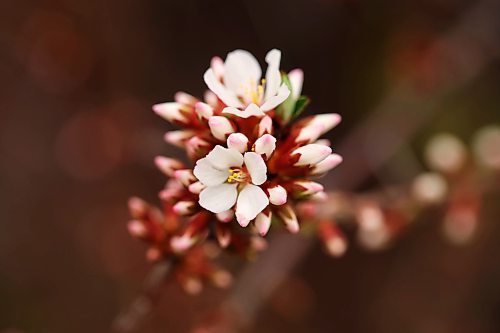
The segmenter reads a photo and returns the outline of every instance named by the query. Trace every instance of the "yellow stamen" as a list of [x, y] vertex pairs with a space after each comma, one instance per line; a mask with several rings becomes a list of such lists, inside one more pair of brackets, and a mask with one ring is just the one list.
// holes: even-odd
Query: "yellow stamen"
[[237, 168], [230, 168], [229, 171], [230, 174], [227, 180], [228, 183], [241, 182], [245, 181], [246, 177], [246, 175], [241, 169]]

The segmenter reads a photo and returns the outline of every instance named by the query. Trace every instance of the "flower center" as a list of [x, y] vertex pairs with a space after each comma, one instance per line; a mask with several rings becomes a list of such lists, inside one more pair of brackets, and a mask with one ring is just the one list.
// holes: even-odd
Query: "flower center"
[[261, 102], [264, 95], [264, 88], [266, 81], [265, 79], [262, 79], [260, 85], [256, 85], [256, 83], [253, 79], [247, 84], [243, 86], [244, 96], [246, 100], [258, 105]]
[[229, 183], [233, 183], [237, 182], [240, 183], [246, 181], [247, 177], [247, 175], [242, 169], [238, 168], [230, 168], [229, 171], [230, 174], [226, 181]]

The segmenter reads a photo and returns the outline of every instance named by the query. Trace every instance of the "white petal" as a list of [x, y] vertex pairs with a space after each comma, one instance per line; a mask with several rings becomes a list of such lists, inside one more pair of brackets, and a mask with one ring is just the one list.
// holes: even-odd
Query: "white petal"
[[255, 225], [258, 231], [261, 236], [265, 236], [267, 233], [271, 225], [272, 215], [271, 211], [270, 213], [269, 211], [267, 216], [263, 211], [262, 213], [258, 214], [255, 220]]
[[200, 206], [214, 213], [220, 213], [228, 210], [235, 204], [237, 196], [237, 190], [236, 188], [237, 184], [231, 184], [226, 183], [215, 186], [208, 187], [201, 192], [199, 196], [199, 202]]
[[226, 140], [226, 136], [234, 132], [234, 130], [233, 126], [229, 120], [225, 117], [221, 116], [213, 116], [209, 118], [208, 122], [212, 135], [219, 140], [224, 141]]
[[202, 158], [196, 162], [196, 165], [193, 172], [195, 176], [203, 185], [208, 186], [213, 186], [221, 184], [225, 182], [229, 176], [229, 172], [228, 168], [220, 169], [222, 170], [217, 169], [209, 162], [208, 158]]
[[240, 133], [231, 133], [227, 139], [227, 144], [228, 148], [234, 149], [240, 152], [240, 153], [244, 153], [247, 149], [248, 139], [244, 134]]
[[313, 171], [312, 169], [312, 174], [321, 174], [326, 172], [334, 168], [340, 164], [343, 160], [343, 159], [340, 155], [336, 154], [331, 154], [322, 161], [320, 162], [315, 165]]
[[269, 198], [270, 202], [274, 205], [282, 205], [286, 203], [287, 201], [287, 191], [282, 186], [278, 185], [277, 186], [270, 188], [268, 188]]
[[234, 107], [228, 107], [224, 108], [222, 112], [224, 113], [231, 114], [237, 116], [241, 118], [248, 118], [252, 116], [261, 117], [265, 116], [265, 113], [256, 105], [252, 103], [243, 111], [238, 109]]
[[261, 76], [261, 69], [259, 64], [255, 57], [247, 51], [243, 50], [235, 50], [227, 55], [224, 65], [224, 83], [227, 88], [239, 95], [243, 95], [245, 88], [251, 88], [247, 85], [251, 84], [255, 86], [259, 83]]
[[207, 156], [207, 158], [214, 167], [221, 170], [227, 169], [231, 167], [241, 167], [243, 163], [243, 157], [240, 152], [234, 149], [229, 148], [225, 148], [219, 145], [217, 145]]
[[292, 91], [291, 92], [293, 99], [296, 100], [300, 97], [302, 91], [303, 79], [303, 71], [300, 69], [294, 69], [288, 73], [288, 77], [290, 82]]
[[238, 197], [236, 209], [236, 215], [237, 219], [241, 226], [246, 227], [250, 221], [254, 219], [258, 214], [268, 206], [269, 202], [268, 198], [264, 191], [260, 187], [251, 184], [247, 184], [239, 194]]
[[279, 71], [280, 62], [281, 58], [281, 53], [278, 49], [274, 49], [269, 51], [265, 59], [268, 64], [266, 75], [266, 81], [265, 100], [267, 100], [272, 96], [276, 95], [281, 83], [281, 75]]
[[224, 71], [224, 63], [222, 59], [220, 57], [216, 56], [211, 59], [210, 66], [214, 73], [217, 78], [220, 79], [222, 78]]
[[300, 154], [299, 160], [294, 164], [297, 166], [312, 165], [320, 162], [330, 155], [332, 151], [330, 147], [318, 144], [309, 144], [296, 149], [292, 153], [292, 155], [296, 154]]
[[286, 84], [282, 84], [279, 88], [276, 95], [269, 97], [261, 107], [261, 110], [265, 112], [273, 109], [286, 100], [290, 94], [290, 91]]
[[249, 171], [252, 181], [252, 183], [256, 185], [260, 185], [264, 183], [267, 179], [267, 167], [264, 161], [260, 155], [254, 152], [247, 152], [244, 156], [245, 165]]
[[235, 94], [235, 93], [225, 87], [216, 77], [212, 69], [208, 69], [204, 75], [204, 80], [210, 90], [213, 91], [227, 106], [241, 107], [243, 106]]
[[269, 134], [265, 134], [256, 140], [254, 145], [255, 147], [255, 152], [259, 154], [265, 154], [268, 159], [274, 151], [276, 147], [276, 138]]

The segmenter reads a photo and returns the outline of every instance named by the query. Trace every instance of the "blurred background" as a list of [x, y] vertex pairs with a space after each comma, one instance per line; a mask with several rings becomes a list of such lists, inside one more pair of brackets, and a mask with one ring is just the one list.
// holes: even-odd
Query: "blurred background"
[[[151, 104], [171, 100], [178, 89], [201, 97], [205, 89], [202, 76], [214, 54], [222, 57], [237, 47], [251, 51], [262, 62], [268, 49], [282, 49], [282, 69], [302, 68], [305, 72], [304, 93], [312, 98], [308, 113], [340, 112], [344, 122], [328, 135], [347, 161], [323, 181], [328, 189], [366, 190], [407, 181], [423, 169], [421, 157], [424, 144], [436, 133], [451, 132], [468, 143], [479, 128], [500, 122], [500, 1], [485, 0], [471, 1], [444, 0], [400, 1], [327, 0], [229, 1], [186, 0], [182, 1], [2, 0], [0, 4], [0, 293], [0, 333], [49, 332], [108, 332], [115, 316], [134, 299], [151, 265], [144, 260], [144, 246], [126, 234], [127, 198], [136, 194], [154, 203], [165, 177], [153, 167], [154, 155], [181, 156], [181, 151], [163, 143], [163, 133], [172, 127], [151, 112]], [[353, 244], [343, 259], [332, 259], [314, 245], [260, 309], [249, 332], [358, 332], [487, 333], [500, 332], [500, 224], [500, 191], [494, 189], [484, 199], [479, 227], [472, 241], [458, 247], [443, 236], [440, 210], [422, 213], [409, 231], [385, 251], [368, 252]], [[168, 284], [157, 307], [140, 332], [186, 332], [212, 308], [231, 292], [209, 288], [197, 297], [185, 295], [175, 284]], [[235, 259], [225, 258], [231, 266]]]

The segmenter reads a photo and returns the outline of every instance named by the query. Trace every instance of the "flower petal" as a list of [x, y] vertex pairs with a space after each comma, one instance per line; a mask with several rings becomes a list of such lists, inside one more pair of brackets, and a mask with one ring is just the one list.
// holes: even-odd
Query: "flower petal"
[[251, 84], [256, 86], [259, 82], [262, 74], [260, 66], [258, 62], [252, 54], [244, 50], [236, 50], [229, 53], [228, 54], [224, 64], [224, 83], [227, 88], [238, 95], [243, 95], [246, 87], [246, 89], [251, 88], [247, 85]]
[[281, 53], [278, 49], [273, 49], [267, 53], [265, 60], [269, 64], [266, 73], [266, 81], [265, 100], [267, 100], [272, 96], [276, 95], [281, 83], [281, 75], [279, 71], [280, 62], [281, 58]]
[[270, 202], [274, 205], [282, 205], [286, 203], [287, 201], [287, 192], [285, 188], [279, 185], [270, 188], [268, 188], [269, 198]]
[[293, 99], [296, 100], [299, 98], [302, 91], [303, 79], [303, 71], [300, 69], [294, 69], [288, 73], [288, 77], [290, 82], [292, 91], [291, 92]]
[[276, 138], [269, 134], [265, 134], [256, 140], [254, 145], [255, 149], [255, 152], [259, 154], [265, 154], [268, 159], [274, 151], [276, 147]]
[[217, 145], [207, 156], [207, 158], [214, 167], [221, 170], [227, 169], [231, 167], [241, 167], [243, 163], [243, 157], [240, 152], [234, 149], [229, 148], [225, 148], [219, 145]]
[[258, 186], [250, 184], [247, 184], [239, 194], [238, 197], [236, 209], [236, 216], [238, 221], [241, 226], [246, 227], [250, 221], [254, 219], [257, 215], [269, 205], [269, 201], [267, 196], [263, 190]]
[[260, 155], [254, 152], [246, 152], [244, 156], [244, 161], [247, 168], [250, 174], [252, 181], [252, 183], [256, 185], [260, 185], [264, 183], [267, 179], [267, 167], [264, 161]]
[[248, 118], [252, 116], [261, 117], [265, 116], [265, 113], [256, 105], [252, 103], [243, 111], [238, 109], [234, 107], [227, 107], [223, 109], [222, 113], [232, 114], [241, 118]]
[[217, 169], [209, 162], [208, 158], [202, 158], [196, 162], [196, 165], [193, 172], [195, 176], [203, 185], [208, 186], [213, 186], [221, 184], [225, 182], [229, 176], [229, 171], [227, 167], [221, 170]]
[[261, 107], [261, 110], [265, 112], [273, 109], [286, 100], [290, 94], [290, 91], [286, 84], [282, 84], [279, 88], [276, 95], [269, 97]]
[[208, 187], [201, 192], [199, 196], [199, 202], [200, 206], [214, 213], [220, 213], [228, 210], [235, 204], [237, 196], [238, 196], [236, 188], [237, 184], [231, 184], [226, 183], [215, 186]]
[[248, 139], [244, 134], [240, 133], [231, 133], [227, 139], [227, 147], [231, 149], [234, 149], [240, 152], [240, 153], [244, 153], [247, 149]]
[[241, 107], [243, 106], [237, 97], [234, 92], [226, 88], [216, 77], [212, 69], [208, 69], [204, 75], [204, 80], [210, 90], [214, 92], [219, 98], [223, 102], [228, 106]]

